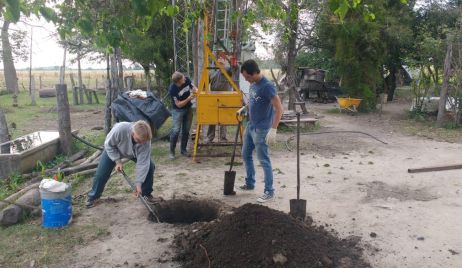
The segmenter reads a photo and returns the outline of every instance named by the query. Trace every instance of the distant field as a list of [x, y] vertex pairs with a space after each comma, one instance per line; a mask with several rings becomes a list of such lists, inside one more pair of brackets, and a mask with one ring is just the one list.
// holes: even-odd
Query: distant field
[[[35, 85], [37, 89], [42, 88], [54, 88], [59, 81], [59, 70], [33, 70], [32, 75], [35, 80]], [[106, 79], [106, 70], [82, 70], [82, 76], [83, 82], [86, 87], [92, 89], [105, 87]], [[29, 91], [29, 71], [25, 70], [21, 70], [17, 71], [18, 77], [18, 85], [20, 91]], [[144, 86], [144, 72], [141, 70], [124, 70], [124, 76], [131, 75], [135, 76], [136, 86]], [[70, 74], [73, 74], [75, 83], [78, 85], [77, 70], [67, 70], [65, 76], [65, 82], [70, 90], [71, 83]], [[5, 81], [3, 71], [0, 71], [0, 91], [6, 90]], [[266, 69], [262, 70], [262, 72], [268, 79], [273, 80], [270, 70]], [[280, 69], [273, 69], [275, 75], [278, 79], [280, 75]]]
[[[50, 88], [55, 86], [59, 81], [59, 70], [33, 70], [32, 75], [35, 79], [35, 84], [36, 88]], [[87, 88], [101, 88], [105, 87], [106, 79], [106, 70], [82, 70], [82, 79]], [[29, 71], [25, 70], [20, 70], [22, 71], [17, 71], [18, 77], [18, 85], [20, 91], [29, 89]], [[126, 70], [123, 75], [134, 75], [137, 82], [144, 81], [144, 74], [142, 70]], [[77, 70], [67, 70], [65, 74], [65, 82], [68, 86], [69, 89], [71, 84], [70, 74], [73, 74], [76, 85], [78, 83]], [[4, 76], [1, 70], [0, 81], [0, 90], [4, 90], [6, 89]]]

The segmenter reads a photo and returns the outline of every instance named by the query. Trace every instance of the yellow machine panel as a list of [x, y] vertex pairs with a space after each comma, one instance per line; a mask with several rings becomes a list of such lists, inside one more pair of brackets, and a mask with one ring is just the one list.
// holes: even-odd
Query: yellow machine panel
[[210, 124], [227, 125], [234, 125], [238, 124], [236, 117], [236, 111], [242, 107], [242, 95], [235, 91], [228, 92], [206, 93], [199, 93], [197, 96], [197, 123], [199, 124], [212, 125]]

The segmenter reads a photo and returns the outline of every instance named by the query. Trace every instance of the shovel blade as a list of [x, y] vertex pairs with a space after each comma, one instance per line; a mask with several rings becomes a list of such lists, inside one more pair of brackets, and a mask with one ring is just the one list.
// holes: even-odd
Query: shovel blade
[[224, 195], [235, 195], [234, 186], [235, 181], [236, 173], [235, 171], [225, 171], [224, 184]]
[[299, 219], [302, 221], [304, 221], [306, 216], [306, 207], [307, 201], [302, 199], [291, 199], [290, 202], [290, 215], [294, 217], [295, 218]]

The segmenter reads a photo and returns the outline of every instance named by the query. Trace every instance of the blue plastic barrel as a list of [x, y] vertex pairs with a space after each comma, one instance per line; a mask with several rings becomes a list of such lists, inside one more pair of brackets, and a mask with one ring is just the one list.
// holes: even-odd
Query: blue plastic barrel
[[71, 186], [66, 191], [62, 192], [51, 192], [40, 188], [41, 199], [42, 213], [42, 227], [47, 228], [58, 228], [63, 227], [67, 225], [71, 222], [72, 218], [72, 205]]

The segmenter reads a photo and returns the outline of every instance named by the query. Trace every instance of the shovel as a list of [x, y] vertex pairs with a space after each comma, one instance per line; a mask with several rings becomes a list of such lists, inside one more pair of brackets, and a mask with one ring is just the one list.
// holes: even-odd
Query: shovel
[[302, 199], [300, 199], [300, 158], [299, 154], [300, 132], [300, 113], [296, 113], [297, 119], [297, 199], [291, 199], [290, 202], [290, 213], [293, 217], [301, 220], [304, 221], [306, 216], [306, 205], [307, 201]]
[[[142, 204], [147, 208], [150, 213], [150, 219], [154, 219], [155, 218], [158, 224], [160, 222], [158, 217], [149, 205], [143, 196], [140, 194], [138, 197]], [[130, 179], [123, 170], [121, 172], [123, 176], [134, 192], [136, 189], [136, 188], [132, 181]]]
[[235, 195], [236, 193], [234, 190], [234, 186], [236, 174], [236, 173], [237, 172], [232, 170], [234, 162], [235, 154], [238, 138], [240, 131], [241, 122], [238, 117], [238, 124], [235, 137], [233, 148], [233, 152], [230, 165], [229, 171], [225, 171], [224, 184], [224, 195]]

